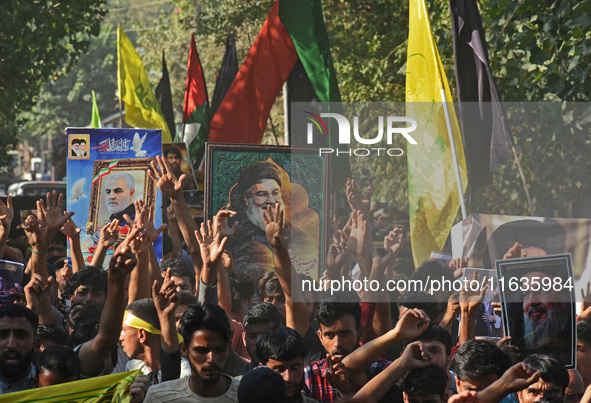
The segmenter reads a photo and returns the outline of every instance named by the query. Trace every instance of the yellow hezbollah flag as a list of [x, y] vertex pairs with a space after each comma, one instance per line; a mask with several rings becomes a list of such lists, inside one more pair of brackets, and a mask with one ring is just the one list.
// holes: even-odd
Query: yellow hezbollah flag
[[125, 103], [125, 120], [130, 126], [151, 129], [162, 129], [162, 143], [171, 143], [172, 139], [168, 126], [158, 103], [142, 62], [133, 45], [125, 33], [124, 33], [118, 25], [118, 88], [121, 100]]
[[413, 257], [416, 266], [429, 258], [432, 251], [441, 252], [459, 209], [460, 201], [445, 116], [441, 89], [445, 89], [445, 94], [448, 104], [462, 182], [464, 192], [467, 186], [466, 167], [461, 137], [449, 88], [438, 52], [433, 39], [427, 11], [424, 0], [410, 0], [410, 8], [406, 87], [406, 114], [417, 121], [417, 129], [412, 134], [418, 144], [407, 146], [410, 228]]
[[133, 371], [98, 377], [40, 388], [33, 389], [25, 391], [0, 395], [0, 403], [30, 403], [34, 402], [45, 403], [69, 403], [82, 402], [105, 403], [109, 402], [128, 403], [132, 399], [128, 392], [131, 385], [135, 377], [141, 373], [140, 370]]

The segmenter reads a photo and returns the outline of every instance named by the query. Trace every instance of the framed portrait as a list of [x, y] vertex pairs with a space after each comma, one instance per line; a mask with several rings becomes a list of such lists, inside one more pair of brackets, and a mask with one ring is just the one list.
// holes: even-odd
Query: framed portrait
[[475, 320], [475, 336], [489, 338], [501, 338], [503, 330], [501, 316], [497, 314], [494, 310], [493, 302], [499, 302], [498, 291], [498, 283], [496, 270], [479, 268], [471, 268], [465, 267], [463, 273], [463, 279], [468, 282], [474, 278], [474, 272], [477, 272], [477, 278], [481, 283], [486, 276], [489, 288], [483, 299], [482, 303], [477, 309]]
[[[104, 225], [116, 218], [120, 219], [120, 228], [125, 226], [124, 214], [128, 214], [133, 219], [135, 214], [134, 202], [141, 199], [151, 210], [152, 215], [155, 211], [157, 187], [146, 172], [150, 169], [150, 162], [154, 158], [138, 158], [136, 159], [106, 160], [98, 160], [94, 161], [93, 177], [90, 200], [89, 219], [86, 229], [88, 233], [95, 234]], [[127, 232], [119, 230], [119, 235], [123, 239]]]
[[537, 257], [497, 260], [496, 265], [502, 305], [503, 323], [506, 336], [511, 336], [513, 344], [518, 346], [521, 358], [536, 353], [551, 355], [560, 360], [568, 368], [576, 368], [576, 318], [573, 273], [570, 253]]
[[90, 159], [90, 154], [89, 150], [90, 144], [90, 134], [68, 134], [68, 158], [76, 160], [77, 159], [87, 160]]
[[183, 174], [187, 175], [184, 181], [183, 191], [195, 190], [198, 188], [196, 179], [194, 173], [192, 163], [187, 148], [186, 144], [181, 142], [182, 143], [166, 143], [162, 145], [162, 156], [167, 160], [171, 167], [173, 172], [177, 178]]
[[206, 150], [205, 217], [210, 220], [222, 207], [237, 212], [236, 216], [229, 220], [229, 225], [239, 222], [237, 233], [228, 239], [226, 248], [232, 255], [236, 270], [249, 273], [255, 280], [274, 268], [272, 250], [266, 238], [262, 211], [279, 201], [284, 209], [284, 233], [292, 262], [298, 273], [316, 279], [320, 277], [319, 269], [324, 266], [329, 210], [329, 161], [327, 155], [319, 155], [318, 149], [300, 147], [218, 144], [207, 143]]

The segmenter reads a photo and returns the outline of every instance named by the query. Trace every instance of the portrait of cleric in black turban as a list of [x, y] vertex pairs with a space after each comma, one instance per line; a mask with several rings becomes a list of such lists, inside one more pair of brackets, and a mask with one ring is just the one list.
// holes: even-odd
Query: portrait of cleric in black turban
[[294, 265], [299, 272], [306, 274], [311, 270], [317, 270], [319, 247], [318, 239], [319, 225], [318, 213], [308, 208], [308, 197], [305, 187], [290, 181], [289, 175], [278, 165], [271, 160], [256, 162], [243, 168], [239, 173], [238, 180], [230, 191], [228, 208], [236, 212], [236, 216], [229, 220], [229, 226], [238, 220], [239, 226], [235, 235], [229, 238], [226, 247], [232, 253], [236, 270], [248, 272], [252, 277], [259, 277], [274, 268], [272, 250], [267, 240], [263, 212], [278, 202], [284, 212], [284, 235]]

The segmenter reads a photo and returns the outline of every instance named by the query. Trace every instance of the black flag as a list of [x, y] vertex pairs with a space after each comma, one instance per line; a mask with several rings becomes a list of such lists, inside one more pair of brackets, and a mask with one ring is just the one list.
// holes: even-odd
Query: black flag
[[491, 173], [507, 156], [512, 139], [504, 118], [504, 114], [496, 86], [490, 68], [487, 48], [480, 15], [475, 0], [450, 0], [456, 80], [459, 104], [460, 122], [471, 192], [492, 179]]
[[232, 83], [238, 71], [238, 64], [234, 36], [232, 34], [227, 36], [225, 54], [217, 78], [210, 110], [210, 117], [213, 116], [222, 102]]
[[174, 116], [172, 99], [169, 75], [165, 59], [165, 54], [163, 49], [162, 60], [162, 77], [155, 90], [155, 95], [157, 99], [164, 117], [165, 118], [173, 140], [174, 141], [176, 132], [174, 120]]

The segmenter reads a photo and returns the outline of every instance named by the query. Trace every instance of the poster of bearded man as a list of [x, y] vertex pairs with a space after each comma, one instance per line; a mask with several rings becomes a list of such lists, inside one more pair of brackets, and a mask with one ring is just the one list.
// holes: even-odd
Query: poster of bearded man
[[573, 274], [570, 254], [537, 257], [497, 260], [496, 265], [501, 296], [503, 325], [506, 336], [511, 336], [513, 344], [519, 347], [520, 358], [533, 354], [551, 355], [562, 361], [567, 368], [576, 368], [576, 318]]

